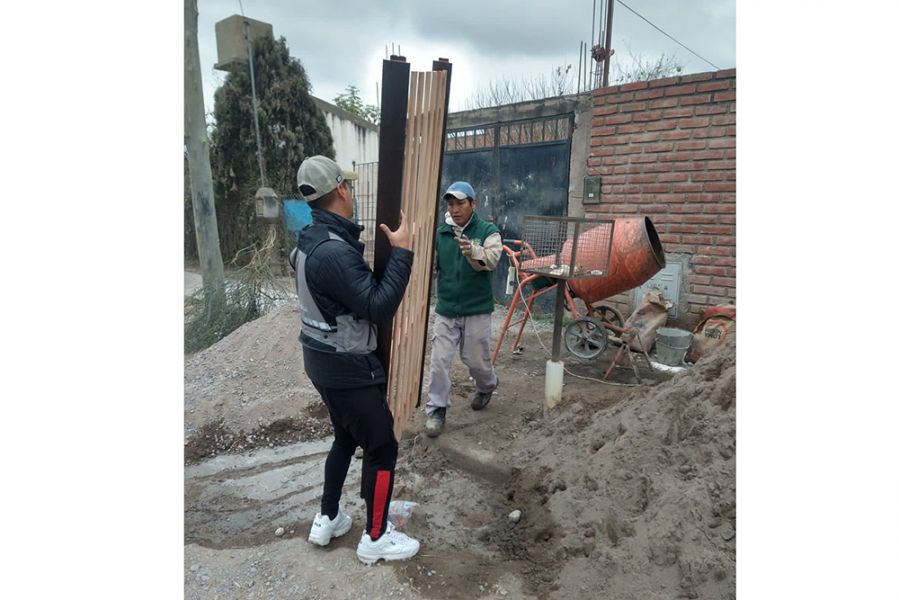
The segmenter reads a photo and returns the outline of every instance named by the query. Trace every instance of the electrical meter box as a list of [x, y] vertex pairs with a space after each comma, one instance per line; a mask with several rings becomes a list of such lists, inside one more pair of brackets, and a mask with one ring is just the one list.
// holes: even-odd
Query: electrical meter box
[[600, 200], [602, 181], [602, 177], [597, 175], [595, 176], [588, 176], [584, 177], [583, 204], [598, 204]]
[[248, 64], [249, 51], [246, 40], [246, 29], [248, 25], [250, 38], [255, 39], [266, 36], [273, 37], [273, 28], [271, 24], [237, 15], [233, 15], [216, 23], [215, 27], [218, 61], [213, 68], [224, 71], [233, 71], [239, 66]]
[[642, 301], [645, 294], [655, 289], [660, 290], [664, 299], [670, 301], [673, 305], [669, 312], [669, 317], [673, 319], [677, 319], [679, 312], [680, 296], [682, 269], [682, 264], [678, 262], [668, 262], [665, 268], [660, 271], [649, 280], [637, 289], [634, 295], [634, 307], [636, 308]]

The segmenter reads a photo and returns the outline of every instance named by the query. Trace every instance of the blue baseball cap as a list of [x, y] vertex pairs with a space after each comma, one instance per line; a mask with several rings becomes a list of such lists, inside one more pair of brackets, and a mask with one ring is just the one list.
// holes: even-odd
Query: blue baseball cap
[[448, 187], [443, 197], [445, 200], [451, 197], [461, 200], [468, 198], [475, 200], [475, 193], [472, 187], [468, 182], [460, 181], [452, 184]]

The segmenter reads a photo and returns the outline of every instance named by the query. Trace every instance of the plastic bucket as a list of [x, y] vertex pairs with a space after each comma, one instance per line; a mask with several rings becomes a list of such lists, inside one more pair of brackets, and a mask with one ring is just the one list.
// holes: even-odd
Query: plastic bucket
[[656, 353], [660, 362], [669, 366], [678, 366], [682, 365], [685, 355], [692, 343], [693, 333], [685, 330], [664, 327], [657, 330], [656, 335]]

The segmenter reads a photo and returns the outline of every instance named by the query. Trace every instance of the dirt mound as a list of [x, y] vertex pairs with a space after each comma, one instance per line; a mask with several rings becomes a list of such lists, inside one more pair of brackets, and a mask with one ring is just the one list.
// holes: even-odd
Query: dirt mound
[[609, 410], [597, 412], [584, 400], [566, 406], [543, 427], [543, 431], [514, 462], [531, 465], [514, 485], [546, 505], [554, 523], [539, 519], [523, 519], [519, 527], [533, 531], [523, 537], [539, 544], [554, 538], [559, 570], [558, 597], [582, 597], [588, 589], [598, 597], [687, 598], [735, 598], [735, 348], [733, 342], [703, 359], [694, 367], [653, 388], [641, 388]]
[[261, 445], [276, 445], [331, 435], [328, 417], [317, 393], [305, 374], [298, 340], [299, 320], [297, 306], [281, 307], [256, 320], [242, 326], [212, 346], [185, 359], [185, 441], [188, 460], [193, 461], [224, 451], [240, 451]]

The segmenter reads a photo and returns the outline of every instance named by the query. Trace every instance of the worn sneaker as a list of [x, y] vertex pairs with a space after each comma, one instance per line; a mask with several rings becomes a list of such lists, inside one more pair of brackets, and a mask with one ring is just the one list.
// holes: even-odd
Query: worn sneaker
[[436, 409], [428, 418], [425, 426], [427, 435], [430, 437], [436, 437], [443, 431], [446, 418], [446, 407], [442, 407]]
[[376, 541], [372, 541], [368, 533], [364, 533], [357, 547], [357, 556], [363, 564], [371, 565], [382, 559], [388, 561], [409, 559], [418, 553], [420, 546], [418, 541], [395, 529], [392, 523], [388, 521], [387, 529]]
[[318, 513], [313, 522], [310, 533], [308, 537], [309, 542], [322, 546], [328, 545], [332, 538], [340, 537], [345, 534], [350, 530], [352, 523], [351, 518], [339, 508], [338, 514], [333, 521], [326, 515]]
[[470, 406], [474, 410], [480, 410], [487, 406], [491, 399], [493, 392], [499, 384], [499, 380], [497, 377], [497, 382], [496, 386], [493, 391], [488, 392], [483, 392], [477, 391], [472, 398]]

